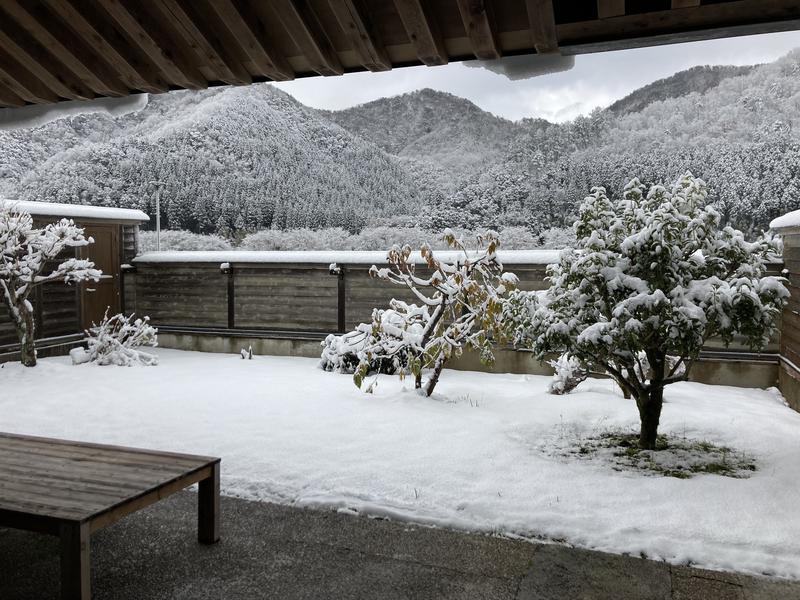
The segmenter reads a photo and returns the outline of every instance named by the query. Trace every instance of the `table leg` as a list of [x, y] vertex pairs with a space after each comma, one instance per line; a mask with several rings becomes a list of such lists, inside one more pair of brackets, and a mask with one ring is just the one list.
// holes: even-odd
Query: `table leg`
[[198, 539], [201, 543], [210, 544], [217, 542], [220, 537], [220, 462], [212, 466], [212, 474], [207, 478], [199, 482], [198, 507]]
[[61, 564], [61, 600], [90, 600], [90, 532], [88, 523], [65, 523], [60, 526]]

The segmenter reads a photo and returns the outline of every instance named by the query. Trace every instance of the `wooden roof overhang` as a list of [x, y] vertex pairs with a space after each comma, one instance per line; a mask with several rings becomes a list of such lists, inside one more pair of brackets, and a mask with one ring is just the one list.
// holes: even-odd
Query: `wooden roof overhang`
[[796, 0], [0, 0], [0, 106], [9, 107], [182, 89], [200, 89], [216, 85], [243, 85], [260, 81], [283, 81], [305, 76], [334, 75], [360, 70], [381, 71], [412, 65], [441, 65], [453, 61], [542, 53], [576, 54], [747, 34], [800, 29], [800, 2]]

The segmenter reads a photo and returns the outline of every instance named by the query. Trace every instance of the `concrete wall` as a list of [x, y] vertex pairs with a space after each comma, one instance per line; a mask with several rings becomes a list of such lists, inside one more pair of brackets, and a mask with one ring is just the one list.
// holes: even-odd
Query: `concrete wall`
[[[313, 358], [320, 358], [320, 338], [262, 337], [232, 336], [221, 334], [160, 332], [159, 337], [159, 347], [206, 352], [239, 353], [241, 349], [252, 345], [255, 355], [295, 356]], [[778, 385], [778, 365], [776, 361], [761, 360], [757, 361], [715, 357], [703, 357], [692, 369], [691, 380], [703, 383], [758, 388], [772, 387]], [[467, 370], [500, 373], [551, 375], [553, 371], [551, 367], [536, 360], [530, 352], [503, 348], [495, 351], [495, 364], [489, 368], [481, 363], [476, 353], [466, 352], [459, 358], [448, 363], [448, 369]]]

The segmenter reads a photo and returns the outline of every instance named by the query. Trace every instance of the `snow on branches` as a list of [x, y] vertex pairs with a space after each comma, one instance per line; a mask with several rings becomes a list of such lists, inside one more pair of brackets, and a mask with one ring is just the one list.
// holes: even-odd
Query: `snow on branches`
[[0, 290], [19, 338], [21, 361], [26, 366], [36, 366], [34, 309], [28, 297], [35, 287], [50, 282], [76, 283], [88, 280], [98, 281], [102, 272], [94, 267], [94, 262], [73, 257], [63, 258], [62, 253], [71, 249], [93, 243], [93, 239], [84, 237], [84, 230], [69, 219], [64, 219], [41, 228], [35, 228], [32, 216], [28, 213], [15, 210], [14, 205], [0, 205]]
[[[491, 338], [499, 330], [504, 294], [517, 286], [517, 277], [511, 273], [504, 273], [496, 254], [501, 239], [492, 230], [478, 237], [478, 251], [469, 251], [451, 230], [445, 230], [444, 238], [449, 247], [459, 251], [460, 255], [453, 263], [439, 260], [429, 246], [423, 244], [420, 251], [427, 273], [419, 275], [410, 246], [394, 246], [388, 253], [389, 268], [371, 267], [370, 275], [408, 289], [415, 303], [392, 300], [390, 311], [375, 311], [369, 334], [369, 340], [359, 352], [359, 364], [355, 371], [354, 380], [359, 387], [377, 359], [390, 359], [398, 366], [402, 376], [409, 372], [415, 377], [415, 387], [428, 396], [432, 394], [447, 360], [468, 348], [479, 351], [483, 361], [489, 363], [494, 360]], [[433, 369], [423, 387], [422, 373], [425, 368]]]
[[90, 328], [87, 332], [87, 351], [71, 353], [74, 363], [95, 362], [99, 365], [108, 365], [127, 366], [142, 365], [149, 366], [158, 364], [158, 356], [137, 349], [143, 346], [157, 347], [157, 330], [149, 324], [149, 317], [134, 320], [134, 315], [126, 316], [122, 314], [116, 314], [109, 317], [107, 310], [104, 317], [100, 323]]
[[618, 203], [611, 203], [604, 188], [595, 188], [581, 205], [579, 219], [575, 224], [579, 247], [561, 252], [560, 262], [547, 268], [550, 287], [542, 297], [531, 295], [514, 299], [517, 307], [505, 311], [518, 316], [515, 332], [517, 341], [532, 348], [541, 359], [549, 353], [569, 352], [589, 369], [608, 373], [637, 403], [641, 419], [640, 446], [654, 448], [665, 386], [686, 378], [707, 339], [714, 336], [729, 344], [737, 336], [755, 350], [768, 343], [788, 294], [781, 278], [764, 276], [767, 262], [778, 253], [777, 244], [767, 236], [748, 243], [741, 232], [728, 226], [720, 227], [720, 214], [708, 203], [706, 183], [687, 172], [670, 190], [656, 184], [647, 190], [637, 179], [630, 181]]

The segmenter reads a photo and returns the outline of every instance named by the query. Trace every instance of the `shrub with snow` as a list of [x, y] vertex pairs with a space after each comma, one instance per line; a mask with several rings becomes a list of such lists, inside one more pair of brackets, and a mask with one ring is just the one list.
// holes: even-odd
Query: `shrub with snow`
[[95, 362], [99, 365], [108, 365], [127, 366], [142, 365], [149, 366], [158, 364], [158, 356], [139, 350], [142, 346], [157, 347], [157, 329], [149, 325], [149, 317], [134, 319], [134, 315], [126, 316], [122, 314], [116, 314], [109, 317], [107, 312], [100, 323], [90, 328], [87, 332], [87, 351], [83, 354], [76, 352], [71, 355], [74, 363]]
[[[415, 376], [415, 387], [428, 396], [432, 394], [448, 359], [460, 355], [464, 348], [479, 350], [483, 362], [490, 363], [494, 360], [491, 337], [499, 330], [504, 295], [517, 285], [517, 277], [511, 273], [504, 273], [496, 254], [500, 241], [498, 235], [491, 231], [478, 238], [478, 251], [468, 252], [463, 242], [450, 230], [445, 230], [444, 238], [449, 247], [460, 251], [461, 257], [450, 263], [439, 260], [429, 246], [423, 244], [420, 254], [429, 273], [426, 277], [417, 274], [411, 246], [395, 246], [388, 253], [389, 268], [379, 268], [373, 265], [370, 272], [372, 276], [406, 288], [418, 299], [419, 305], [393, 300], [391, 318], [378, 311], [374, 315], [371, 332], [372, 340], [359, 354], [360, 361], [353, 380], [359, 387], [374, 361], [383, 358], [393, 359], [401, 354], [407, 356], [408, 366], [400, 371], [402, 377], [408, 371]], [[432, 369], [427, 382], [422, 385], [422, 371], [427, 368]]]
[[588, 377], [588, 371], [578, 358], [572, 356], [568, 353], [564, 353], [558, 359], [549, 361], [550, 366], [554, 369], [553, 379], [549, 386], [549, 393], [558, 395], [567, 394], [573, 390]]
[[648, 190], [635, 178], [625, 188], [620, 202], [611, 203], [604, 188], [597, 188], [583, 201], [575, 227], [578, 249], [562, 251], [559, 263], [548, 267], [550, 287], [543, 296], [528, 295], [520, 308], [505, 311], [522, 318], [522, 325], [511, 323], [506, 329], [516, 329], [516, 339], [534, 350], [540, 358], [551, 352], [567, 352], [590, 369], [608, 373], [636, 401], [641, 421], [639, 445], [646, 450], [655, 448], [665, 386], [685, 379], [707, 340], [714, 335], [729, 344], [738, 335], [755, 350], [767, 345], [788, 294], [781, 278], [764, 276], [767, 262], [776, 254], [777, 246], [769, 237], [747, 243], [742, 233], [728, 226], [720, 227], [720, 214], [708, 203], [706, 183], [688, 173], [669, 190], [655, 184]]
[[0, 290], [19, 339], [21, 363], [26, 366], [36, 366], [35, 331], [35, 318], [33, 306], [29, 299], [31, 292], [38, 286], [51, 282], [76, 283], [89, 280], [98, 281], [102, 272], [94, 267], [94, 263], [88, 260], [64, 257], [65, 251], [93, 243], [93, 239], [84, 237], [84, 230], [69, 219], [64, 219], [41, 228], [35, 228], [32, 216], [28, 213], [15, 210], [14, 205], [0, 204]]
[[[354, 374], [359, 366], [362, 357], [366, 356], [365, 351], [378, 343], [389, 344], [398, 344], [402, 341], [400, 337], [393, 341], [389, 333], [393, 326], [403, 326], [403, 318], [395, 307], [402, 311], [402, 303], [394, 300], [390, 303], [393, 308], [387, 310], [377, 309], [373, 310], [373, 323], [360, 323], [353, 331], [340, 335], [328, 335], [322, 343], [323, 348], [319, 365], [323, 370], [341, 373]], [[408, 352], [403, 348], [398, 346], [397, 352], [392, 352], [392, 348], [384, 347], [382, 352], [372, 352], [368, 359], [366, 374], [380, 373], [394, 374], [408, 366]], [[382, 331], [387, 332], [381, 342], [375, 334], [374, 322], [382, 322]]]
[[[163, 230], [161, 234], [161, 251], [188, 251], [231, 250], [232, 246], [225, 238], [212, 234], [200, 234], [182, 230]], [[156, 231], [140, 231], [139, 236], [139, 246], [140, 252], [147, 252], [156, 251]]]

